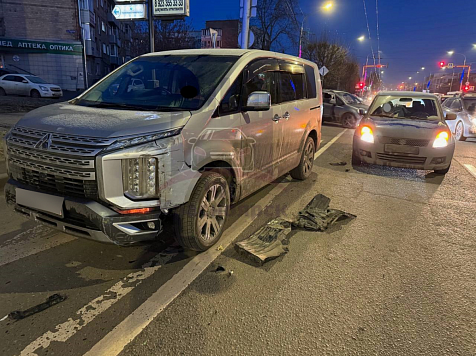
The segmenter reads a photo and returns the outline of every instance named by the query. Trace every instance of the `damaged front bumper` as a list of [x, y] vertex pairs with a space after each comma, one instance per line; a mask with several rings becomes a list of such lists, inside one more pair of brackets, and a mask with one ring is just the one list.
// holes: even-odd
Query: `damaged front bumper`
[[[28, 187], [10, 178], [5, 187], [5, 196], [7, 204], [13, 206], [15, 212], [19, 213], [42, 224], [56, 229], [71, 235], [100, 242], [111, 243], [122, 246], [128, 246], [136, 243], [155, 240], [162, 231], [161, 211], [157, 210], [152, 213], [145, 214], [123, 215], [97, 202], [65, 197], [63, 204], [63, 217], [53, 214], [17, 204], [16, 193], [17, 188], [36, 192]], [[45, 198], [50, 195], [45, 193]]]

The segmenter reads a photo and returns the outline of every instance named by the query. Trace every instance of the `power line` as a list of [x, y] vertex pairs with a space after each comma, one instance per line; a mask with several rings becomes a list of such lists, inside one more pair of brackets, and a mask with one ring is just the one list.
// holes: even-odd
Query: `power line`
[[376, 0], [376, 10], [377, 28], [377, 36], [378, 54], [378, 63], [380, 64], [381, 59], [380, 52], [380, 44], [379, 27], [379, 19], [378, 4], [378, 0]]
[[371, 35], [368, 18], [366, 6], [365, 0], [363, 0], [364, 12], [365, 15], [368, 32], [369, 40], [371, 48], [372, 55], [374, 63], [374, 66], [376, 63], [375, 56], [372, 43], [371, 40]]

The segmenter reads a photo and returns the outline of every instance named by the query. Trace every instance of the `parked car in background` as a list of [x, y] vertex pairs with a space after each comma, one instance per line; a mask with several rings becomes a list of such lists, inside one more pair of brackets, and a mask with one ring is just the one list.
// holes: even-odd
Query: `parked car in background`
[[57, 85], [50, 84], [37, 76], [18, 74], [7, 74], [0, 77], [0, 96], [13, 95], [30, 96], [34, 98], [60, 98], [63, 94], [62, 89]]
[[476, 137], [476, 94], [472, 93], [473, 94], [456, 95], [445, 100], [442, 105], [445, 112], [448, 113], [452, 113], [456, 115], [456, 120], [449, 120], [447, 123], [451, 131], [455, 134], [455, 138], [460, 141], [464, 141], [468, 138], [472, 138]]
[[184, 50], [155, 53], [139, 57], [113, 72], [74, 100], [43, 107], [26, 114], [5, 137], [9, 179], [5, 188], [5, 199], [15, 210], [32, 219], [75, 236], [122, 245], [156, 240], [162, 231], [162, 221], [171, 221], [174, 225], [177, 240], [182, 246], [199, 251], [207, 250], [221, 238], [232, 203], [239, 201], [288, 172], [297, 180], [307, 179], [312, 173], [315, 151], [319, 148], [321, 137], [322, 98], [319, 72], [316, 64], [297, 57], [265, 51], [216, 49], [212, 50]]
[[323, 103], [324, 109], [323, 116], [323, 120], [326, 121], [336, 122], [347, 128], [355, 128], [359, 123], [363, 115], [367, 114], [368, 105], [364, 104], [361, 99], [354, 95], [347, 92], [330, 90], [323, 90]]

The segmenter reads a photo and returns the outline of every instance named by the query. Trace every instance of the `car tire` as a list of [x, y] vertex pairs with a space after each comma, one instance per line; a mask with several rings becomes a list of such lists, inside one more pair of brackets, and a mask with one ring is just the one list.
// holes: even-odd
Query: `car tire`
[[197, 251], [205, 251], [215, 244], [221, 238], [229, 212], [231, 203], [229, 186], [227, 180], [223, 175], [213, 171], [205, 171], [197, 183], [188, 202], [179, 207], [173, 211], [173, 218], [176, 241], [185, 248]]
[[0, 88], [0, 96], [6, 96], [7, 95], [6, 91], [2, 88]]
[[460, 120], [457, 125], [455, 129], [455, 138], [459, 141], [466, 141], [467, 138], [464, 135], [464, 125]]
[[315, 148], [316, 146], [314, 139], [309, 136], [308, 137], [303, 148], [299, 165], [290, 172], [291, 178], [299, 180], [304, 180], [308, 178], [311, 174], [314, 163]]
[[434, 170], [434, 173], [438, 175], [446, 175], [448, 172], [451, 166], [451, 163], [446, 169], [438, 170]]
[[41, 98], [41, 95], [39, 91], [37, 90], [32, 90], [30, 94], [31, 97], [34, 98]]
[[346, 113], [342, 116], [341, 121], [341, 123], [343, 127], [348, 128], [355, 128], [356, 126], [357, 121], [355, 117], [350, 113]]
[[352, 166], [357, 167], [362, 165], [362, 161], [360, 157], [353, 151], [352, 152], [352, 162], [351, 160]]

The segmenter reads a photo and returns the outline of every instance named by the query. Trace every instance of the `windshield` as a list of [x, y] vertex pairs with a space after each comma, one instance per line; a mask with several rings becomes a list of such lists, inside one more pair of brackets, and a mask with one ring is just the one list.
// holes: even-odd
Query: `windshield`
[[359, 104], [363, 103], [355, 96], [347, 93], [343, 95], [342, 94], [342, 98], [346, 104], [351, 104], [349, 105], [355, 104]]
[[78, 105], [100, 107], [123, 108], [143, 110], [195, 110], [200, 108], [216, 88], [224, 76], [237, 60], [237, 56], [214, 56], [210, 55], [188, 56], [168, 56], [142, 57], [125, 66], [105, 79], [97, 86], [74, 103]]
[[470, 113], [476, 113], [476, 98], [472, 98], [470, 99], [463, 99], [463, 103], [466, 110]]
[[403, 118], [408, 119], [418, 119], [441, 120], [437, 103], [435, 99], [426, 97], [408, 97], [388, 95], [378, 95], [374, 100], [369, 111], [372, 116], [394, 118], [399, 119]]
[[40, 78], [35, 76], [24, 76], [31, 82], [37, 84], [47, 84], [47, 82]]

